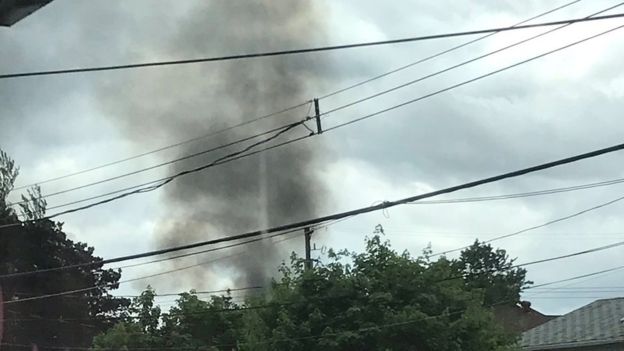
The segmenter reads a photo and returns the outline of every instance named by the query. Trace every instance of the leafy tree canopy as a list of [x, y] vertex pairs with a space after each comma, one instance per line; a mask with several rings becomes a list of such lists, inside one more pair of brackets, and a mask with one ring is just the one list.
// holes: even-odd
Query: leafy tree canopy
[[[94, 256], [94, 248], [84, 243], [71, 241], [64, 231], [61, 223], [44, 220], [46, 203], [38, 186], [28, 190], [26, 196], [22, 196], [22, 203], [17, 207], [8, 203], [8, 197], [12, 190], [19, 171], [14, 162], [6, 153], [0, 150], [0, 224], [20, 223], [19, 225], [0, 229], [0, 275], [87, 263], [96, 263], [88, 267], [6, 278], [0, 281], [4, 297], [4, 331], [2, 341], [6, 344], [34, 344], [52, 346], [90, 346], [93, 336], [107, 329], [112, 324], [105, 320], [96, 318], [104, 316], [120, 316], [127, 312], [129, 300], [114, 297], [108, 292], [116, 288], [121, 274], [119, 270], [103, 269], [99, 257]], [[94, 286], [99, 287], [88, 291], [62, 296], [19, 302], [25, 298], [84, 288]], [[2, 350], [12, 350], [11, 345], [3, 345]], [[16, 347], [17, 351], [24, 347]]]
[[290, 263], [279, 267], [280, 275], [261, 296], [250, 297], [242, 304], [233, 304], [230, 296], [213, 296], [205, 302], [192, 292], [180, 295], [175, 307], [160, 316], [160, 323], [153, 309], [154, 290], [148, 290], [133, 303], [136, 318], [97, 337], [94, 344], [96, 349], [118, 348], [129, 344], [119, 343], [127, 334], [138, 332], [141, 336], [132, 340], [132, 346], [154, 348], [175, 346], [211, 350], [433, 350], [441, 351], [478, 350], [507, 350], [514, 344], [516, 336], [504, 332], [493, 318], [492, 305], [499, 303], [516, 303], [526, 272], [511, 268], [512, 262], [504, 252], [477, 242], [461, 254], [460, 258], [451, 260], [444, 257], [434, 261], [425, 257], [413, 257], [407, 252], [397, 253], [383, 237], [382, 227], [366, 241], [366, 250], [361, 253], [329, 250], [327, 258], [307, 271], [302, 259], [293, 254]]

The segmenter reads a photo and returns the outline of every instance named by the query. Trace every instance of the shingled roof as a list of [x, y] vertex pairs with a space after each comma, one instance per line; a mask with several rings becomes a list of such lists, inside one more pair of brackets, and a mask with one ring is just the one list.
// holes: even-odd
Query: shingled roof
[[615, 298], [598, 300], [562, 316], [554, 319], [527, 331], [522, 334], [521, 345], [523, 350], [549, 350], [597, 345], [604, 345], [624, 342], [624, 298]]

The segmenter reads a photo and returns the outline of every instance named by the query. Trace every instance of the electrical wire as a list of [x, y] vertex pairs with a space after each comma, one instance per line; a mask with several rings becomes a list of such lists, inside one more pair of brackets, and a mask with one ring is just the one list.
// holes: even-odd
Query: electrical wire
[[[284, 225], [266, 230], [261, 230], [230, 237], [226, 240], [236, 240], [265, 234], [280, 231], [312, 225], [330, 220], [339, 219], [359, 214], [366, 213], [414, 201], [484, 184], [499, 180], [518, 176], [567, 163], [574, 162], [586, 158], [591, 157], [610, 152], [617, 151], [622, 149], [622, 144], [613, 147], [600, 150], [586, 154], [577, 156], [545, 165], [541, 165], [520, 171], [514, 172], [500, 176], [494, 177], [449, 188], [392, 202], [385, 202], [378, 205], [359, 209], [288, 225]], [[215, 242], [215, 240], [148, 252], [140, 254], [117, 258], [114, 261], [108, 260], [99, 261], [117, 262], [121, 259], [126, 260], [151, 256], [213, 244], [223, 242], [223, 238]], [[622, 26], [617, 27], [550, 52], [551, 53], [607, 33], [622, 27]], [[99, 203], [83, 206], [83, 207], [62, 212], [52, 216], [57, 216], [61, 214], [74, 212], [83, 209], [95, 206]], [[108, 199], [101, 203], [109, 202], [115, 199], [126, 196], [127, 193], [111, 199]], [[535, 57], [529, 60], [544, 56], [549, 53], [546, 53]], [[297, 139], [286, 142], [289, 143], [299, 140]], [[2, 225], [0, 228], [9, 226], [11, 225]], [[198, 169], [186, 171], [187, 172], [195, 171]], [[276, 147], [281, 145], [275, 145], [271, 147]], [[516, 66], [520, 63], [518, 63], [512, 66]], [[165, 184], [161, 184], [155, 188]], [[49, 216], [45, 219], [53, 217]], [[500, 72], [500, 70], [494, 72]], [[353, 121], [347, 123], [353, 123]], [[134, 191], [140, 191], [140, 189]]]
[[[493, 75], [523, 64], [590, 40], [624, 27], [624, 24], [572, 43], [530, 58], [474, 78], [417, 98], [402, 103], [352, 120], [326, 129], [325, 132], [337, 129], [378, 115], [416, 102], [425, 99], [470, 83]], [[60, 212], [51, 216], [44, 217], [44, 219], [49, 219], [61, 215], [83, 210], [106, 203], [120, 199], [127, 196], [142, 192], [152, 191], [166, 184], [172, 180], [166, 180], [164, 184], [157, 185], [144, 189], [138, 189], [134, 190], [129, 193], [124, 193], [115, 197], [84, 206]], [[279, 147], [304, 138], [300, 138], [272, 146]], [[11, 226], [10, 224], [0, 226], [0, 228]], [[12, 225], [19, 225], [19, 222]], [[302, 124], [304, 121], [296, 123]], [[251, 155], [243, 155], [243, 157]]]
[[603, 270], [586, 274], [574, 276], [572, 277], [559, 280], [541, 284], [534, 285], [529, 288], [532, 289], [539, 288], [541, 287], [548, 286], [561, 283], [566, 282], [572, 281], [584, 278], [591, 277], [602, 274], [610, 272], [618, 271], [624, 269], [624, 265], [620, 265], [622, 266], [619, 266]]
[[140, 158], [149, 155], [201, 140], [215, 136], [235, 129], [244, 126], [281, 114], [291, 111], [311, 103], [309, 100], [286, 108], [239, 123], [199, 136], [181, 141], [128, 157], [120, 159], [79, 171], [50, 178], [37, 182], [19, 186], [13, 188], [11, 191], [20, 190], [34, 186], [48, 183], [86, 173]]
[[[333, 113], [361, 103], [407, 87], [461, 67], [518, 46], [565, 28], [573, 24], [571, 22], [544, 32], [516, 42], [503, 47], [475, 57], [461, 62], [430, 74], [426, 75], [391, 88], [368, 96], [331, 109], [322, 113], [321, 115], [328, 115]], [[585, 18], [589, 18], [621, 6], [624, 5], [624, 1], [615, 5], [590, 15]]]
[[[164, 275], [181, 271], [215, 262], [216, 261], [242, 255], [245, 254], [245, 250], [237, 253], [202, 262], [152, 274], [119, 281], [114, 283], [96, 285], [80, 289], [77, 289], [49, 294], [33, 296], [14, 300], [4, 301], [4, 304], [11, 304], [54, 297], [66, 296], [70, 296], [74, 294], [110, 287]], [[276, 236], [277, 235], [273, 235], [232, 245], [216, 248], [219, 249], [223, 249], [248, 243], [266, 239]], [[223, 291], [236, 291], [254, 289], [260, 289], [263, 287], [257, 286], [248, 287], [228, 289], [220, 290]], [[296, 238], [296, 236], [283, 238], [273, 244]], [[130, 265], [131, 266], [135, 266], [162, 261], [162, 260]], [[172, 296], [172, 294], [162, 294], [158, 296]], [[215, 251], [215, 249], [211, 250], [205, 250], [208, 251]], [[187, 254], [181, 257], [189, 256]]]
[[[194, 158], [246, 142], [273, 133], [278, 132], [293, 125], [293, 123], [292, 123], [274, 128], [224, 144], [213, 147], [170, 160], [130, 172], [81, 185], [65, 189], [42, 195], [41, 198], [45, 199], [78, 190], [125, 178], [134, 175], [146, 172], [179, 162]], [[11, 203], [10, 206], [14, 206], [31, 202], [31, 200], [22, 200], [22, 201]], [[145, 183], [142, 185], [157, 183], [166, 180], [168, 177]], [[132, 188], [138, 187], [137, 185]]]
[[511, 267], [512, 269], [516, 268], [525, 267], [532, 265], [538, 264], [564, 259], [583, 255], [602, 251], [622, 246], [624, 245], [624, 241], [614, 243], [594, 248], [575, 252], [573, 253], [552, 257], [514, 265]]
[[[9, 300], [4, 302], [4, 304], [12, 304], [61, 296], [74, 294], [113, 286], [117, 286], [124, 283], [132, 282], [149, 278], [168, 274], [214, 262], [214, 261], [241, 255], [246, 251], [241, 252], [223, 257], [170, 270], [156, 273], [149, 275], [107, 284], [96, 285], [80, 289], [77, 289], [54, 293], [28, 297], [15, 300]], [[615, 243], [590, 249], [580, 251], [568, 254], [532, 261], [511, 266], [509, 270], [515, 269], [532, 265], [545, 263], [588, 254], [602, 251], [622, 246], [624, 246], [624, 241], [620, 241]], [[459, 275], [442, 279], [439, 282], [458, 279], [464, 279], [466, 275]]]
[[[612, 146], [565, 158], [518, 170], [470, 182], [393, 201], [385, 201], [377, 205], [365, 207], [306, 220], [255, 231], [177, 246], [107, 259], [82, 265], [80, 266], [96, 265], [114, 263], [159, 255], [232, 241], [262, 236], [269, 234], [308, 227], [327, 222], [372, 212], [437, 196], [517, 177], [551, 168], [573, 163], [583, 160], [623, 150], [624, 144], [619, 144]], [[30, 274], [36, 274], [37, 270], [25, 272], [15, 272], [23, 275]], [[60, 266], [51, 269], [57, 270], [70, 269]], [[0, 275], [0, 279], [5, 278], [5, 275]]]
[[[503, 200], [546, 195], [582, 190], [619, 184], [624, 182], [624, 177], [611, 180], [573, 186], [547, 189], [537, 191], [498, 195], [448, 199], [439, 200], [421, 201], [410, 204], [411, 205], [451, 204], [458, 203], [465, 203]], [[157, 180], [124, 188], [98, 195], [53, 206], [47, 207], [48, 210], [60, 208], [112, 195], [145, 186], [153, 185], [163, 180]]]
[[[246, 251], [240, 251], [240, 252], [209, 260], [173, 269], [147, 275], [137, 277], [116, 282], [103, 284], [99, 284], [83, 288], [70, 290], [47, 294], [27, 297], [14, 300], [3, 301], [5, 305], [50, 298], [77, 294], [80, 293], [117, 286], [128, 283], [178, 272], [189, 269], [201, 266], [221, 260], [243, 255]], [[288, 238], [284, 238], [282, 241], [293, 239], [295, 236]], [[235, 290], [250, 289], [250, 287], [244, 288], [238, 288]], [[254, 241], [270, 238], [271, 237], [265, 237]], [[246, 244], [250, 242], [245, 242], [243, 243], [239, 243], [238, 245]], [[221, 247], [219, 249], [223, 249], [227, 247]], [[251, 288], [255, 289], [259, 287], [251, 287]]]
[[532, 28], [560, 25], [568, 23], [575, 23], [606, 20], [624, 17], [623, 13], [587, 18], [578, 18], [532, 24], [483, 29], [449, 33], [420, 36], [388, 40], [357, 43], [319, 47], [254, 53], [180, 60], [150, 62], [131, 64], [102, 66], [39, 71], [23, 72], [0, 74], [0, 79], [8, 79], [28, 77], [106, 71], [165, 66], [236, 60], [265, 57], [300, 54], [318, 52], [386, 45], [455, 37], [520, 30]]
[[[350, 335], [354, 333], [361, 333], [371, 331], [377, 331], [384, 328], [394, 328], [408, 325], [423, 321], [450, 317], [463, 314], [467, 312], [469, 308], [463, 308], [455, 311], [445, 311], [436, 315], [427, 315], [422, 317], [410, 319], [398, 322], [379, 324], [371, 326], [335, 332], [324, 332], [323, 334], [306, 336], [275, 339], [271, 339], [249, 343], [244, 342], [240, 342], [236, 344], [231, 344], [209, 345], [214, 348], [235, 347], [242, 345], [257, 345], [282, 342], [320, 339], [338, 336], [346, 334]], [[187, 350], [196, 349], [196, 347], [155, 347], [127, 348], [124, 350], [131, 351], [182, 350]], [[47, 346], [41, 348], [51, 349], [82, 350], [86, 351], [92, 349], [85, 347]], [[483, 307], [492, 308], [496, 306], [518, 302], [506, 299]], [[5, 343], [0, 344], [0, 345], [16, 347], [32, 347], [32, 345]], [[103, 348], [102, 351], [115, 351], [117, 350]]]
[[[369, 100], [406, 87], [416, 83], [463, 66], [501, 52], [551, 33], [571, 25], [571, 23], [563, 25], [515, 43], [463, 62], [450, 67], [400, 85], [392, 88], [355, 101], [330, 110], [320, 115], [326, 115]], [[282, 127], [278, 127], [268, 131], [230, 143], [189, 155], [152, 166], [117, 176], [66, 189], [43, 195], [42, 198], [47, 198], [89, 187], [120, 179], [155, 169], [181, 161], [192, 158], [221, 149], [268, 134], [280, 129]], [[624, 2], [618, 4], [590, 15], [587, 18], [591, 17], [618, 7], [624, 4]], [[29, 200], [24, 200], [11, 205], [17, 205], [31, 201]], [[480, 40], [497, 33], [493, 33], [476, 40]], [[339, 92], [345, 91], [345, 88], [338, 91]]]
[[[169, 183], [177, 178], [198, 172], [221, 164], [230, 162], [278, 147], [292, 143], [306, 138], [312, 136], [312, 134], [290, 140], [251, 152], [248, 152], [257, 146], [268, 143], [285, 133], [293, 129], [305, 121], [301, 121], [288, 125], [273, 135], [250, 145], [240, 150], [221, 157], [210, 163], [192, 169], [186, 170], [170, 176], [165, 177], [155, 181], [151, 181], [144, 184], [154, 184], [148, 186], [136, 188], [136, 186], [130, 187], [136, 189], [129, 192], [125, 192], [113, 197], [83, 206], [63, 211], [37, 219], [23, 222], [31, 223], [47, 220], [66, 214], [77, 212], [114, 201], [136, 194], [150, 192], [158, 189]], [[22, 222], [17, 222], [0, 225], [0, 229], [12, 227], [23, 226]], [[117, 194], [119, 191], [115, 191]]]
[[404, 102], [354, 119], [325, 129], [324, 132], [328, 132], [340, 128], [374, 117], [379, 115], [417, 102], [466, 85], [483, 79], [519, 66], [533, 61], [538, 59], [566, 49], [610, 33], [622, 28], [624, 25], [620, 25], [599, 33], [557, 48], [518, 62], [473, 78], [447, 87], [419, 97]]
[[[15, 187], [11, 191], [19, 190], [71, 177], [125, 162], [163, 151], [210, 137], [268, 118], [290, 111], [308, 104], [311, 109], [311, 101], [306, 101], [274, 112], [257, 117], [248, 121], [246, 121], [203, 135], [165, 146], [135, 155], [71, 173], [46, 179], [41, 181]], [[344, 87], [321, 96], [318, 99], [320, 100], [334, 96], [379, 79], [397, 73], [406, 69], [433, 59], [480, 41], [495, 35], [500, 32], [494, 32], [442, 51], [378, 75], [348, 86]], [[574, 0], [517, 23], [512, 26], [513, 27], [520, 25], [570, 6], [582, 0]]]
[[[498, 236], [481, 242], [483, 243], [489, 243], [511, 237], [519, 235], [530, 231], [541, 228], [564, 221], [571, 219], [596, 210], [600, 209], [619, 202], [624, 200], [624, 195], [614, 199], [585, 209], [566, 216], [560, 217], [556, 219], [548, 221], [544, 223], [530, 227], [518, 231]], [[431, 254], [430, 256], [433, 257], [459, 251], [466, 249], [470, 247], [470, 245], [462, 247]]]
[[[418, 60], [383, 73], [359, 82], [339, 89], [318, 97], [319, 100], [325, 99], [342, 93], [371, 82], [399, 72], [411, 67], [415, 66], [446, 54], [452, 52], [500, 33], [501, 32], [493, 32], [483, 36], [449, 48]], [[580, 2], [580, 0], [575, 0], [552, 9], [517, 23], [510, 27], [515, 27], [552, 13]]]
[[601, 187], [623, 183], [624, 182], [624, 178], [619, 178], [611, 180], [591, 183], [573, 186], [548, 189], [536, 191], [508, 194], [489, 196], [459, 198], [439, 200], [422, 201], [413, 203], [410, 205], [448, 204], [492, 201], [504, 200], [511, 199], [555, 194]]

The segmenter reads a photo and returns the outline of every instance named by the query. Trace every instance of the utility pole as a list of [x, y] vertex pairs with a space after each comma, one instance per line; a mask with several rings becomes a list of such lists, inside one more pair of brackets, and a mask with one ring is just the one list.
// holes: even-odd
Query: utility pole
[[306, 227], [304, 230], [305, 244], [305, 264], [304, 266], [305, 270], [310, 270], [312, 269], [311, 248], [311, 235], [313, 231], [310, 227]]
[[318, 98], [314, 98], [315, 117], [316, 121], [317, 129], [317, 134], [321, 134], [323, 132], [321, 122], [320, 110], [319, 106], [319, 102]]
[[[312, 248], [311, 247], [311, 236], [314, 231], [311, 227], [304, 228], [305, 252], [305, 257], [304, 268], [306, 271], [311, 270], [313, 266], [312, 262], [311, 253]], [[320, 111], [319, 102], [318, 98], [314, 98], [313, 101], [314, 105], [315, 113], [314, 119], [316, 120], [316, 125], [317, 129], [316, 134], [320, 134], [323, 132], [321, 122], [321, 118]], [[308, 117], [308, 119], [312, 119], [312, 117]]]

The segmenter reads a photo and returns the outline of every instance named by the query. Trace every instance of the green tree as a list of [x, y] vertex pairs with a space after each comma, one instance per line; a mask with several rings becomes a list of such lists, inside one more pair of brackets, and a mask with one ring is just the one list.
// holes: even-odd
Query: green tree
[[[121, 274], [119, 270], [102, 269], [101, 258], [94, 256], [94, 248], [84, 243], [69, 240], [60, 223], [44, 219], [46, 202], [42, 199], [39, 187], [32, 188], [22, 199], [28, 201], [21, 205], [19, 216], [14, 206], [10, 206], [7, 199], [19, 172], [13, 161], [6, 153], [0, 150], [0, 224], [19, 224], [0, 229], [0, 275], [87, 263], [94, 263], [87, 267], [5, 278], [0, 282], [6, 303], [3, 342], [11, 344], [36, 344], [56, 347], [65, 346], [90, 346], [93, 336], [112, 325], [101, 317], [119, 316], [126, 312], [130, 301], [111, 296], [108, 291], [116, 288]], [[98, 288], [69, 295], [20, 302], [21, 299], [70, 290], [77, 290], [95, 286]], [[11, 346], [3, 346], [2, 350], [12, 350]]]
[[247, 324], [241, 349], [250, 350], [343, 350], [347, 349], [370, 350], [504, 350], [515, 340], [497, 326], [489, 307], [483, 304], [484, 292], [480, 289], [471, 289], [460, 275], [455, 262], [442, 258], [434, 263], [422, 258], [413, 258], [406, 252], [398, 254], [378, 234], [368, 239], [365, 252], [359, 254], [346, 252], [329, 253], [330, 262], [308, 271], [303, 269], [303, 261], [294, 255], [290, 266], [282, 266], [282, 279], [274, 284], [269, 300], [277, 307], [254, 310], [245, 319]]
[[520, 267], [514, 268], [515, 259], [510, 259], [505, 250], [501, 249], [494, 250], [491, 245], [482, 243], [477, 240], [474, 244], [461, 252], [461, 256], [455, 263], [456, 269], [464, 275], [468, 289], [481, 289], [484, 293], [484, 304], [489, 305], [498, 304], [503, 302], [508, 303], [514, 303], [519, 302], [521, 290], [533, 283], [526, 280], [526, 270]]
[[96, 350], [143, 348], [183, 348], [207, 350], [230, 350], [237, 342], [238, 333], [242, 326], [242, 316], [238, 305], [234, 304], [230, 295], [220, 296], [211, 296], [209, 301], [200, 300], [194, 291], [180, 294], [175, 306], [165, 313], [161, 313], [160, 309], [153, 303], [157, 293], [149, 287], [139, 297], [134, 299], [129, 309], [130, 317], [107, 331], [95, 337], [93, 345]]
[[[305, 269], [304, 261], [293, 253], [289, 264], [282, 264], [279, 270], [280, 278], [272, 282], [264, 295], [249, 297], [241, 307], [232, 303], [227, 296], [214, 296], [203, 302], [195, 293], [182, 294], [168, 313], [163, 313], [160, 324], [153, 321], [154, 314], [148, 313], [151, 325], [159, 325], [155, 330], [146, 328], [144, 321], [112, 330], [97, 339], [96, 346], [104, 349], [126, 346], [118, 342], [127, 337], [129, 329], [154, 336], [139, 347], [185, 347], [213, 350], [413, 350], [459, 351], [508, 350], [514, 345], [517, 336], [506, 333], [494, 319], [491, 307], [491, 299], [511, 297], [524, 283], [524, 275], [512, 268], [512, 262], [504, 252], [492, 250], [490, 246], [477, 243], [463, 253], [459, 259], [440, 258], [433, 262], [426, 256], [413, 258], [408, 252], [398, 253], [382, 238], [383, 229], [379, 227], [375, 235], [366, 240], [366, 249], [363, 253], [329, 251], [326, 259], [319, 261], [312, 269]], [[467, 269], [469, 261], [480, 262], [480, 257], [490, 267], [484, 271], [497, 279], [483, 279]], [[141, 313], [152, 310], [153, 293], [133, 312], [136, 320], [143, 320]]]

